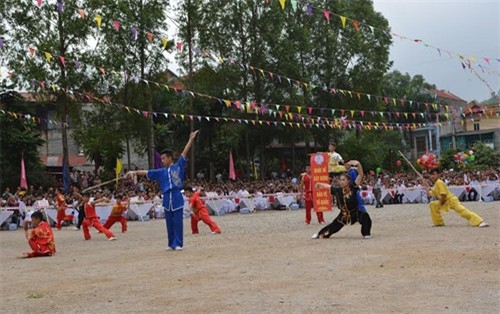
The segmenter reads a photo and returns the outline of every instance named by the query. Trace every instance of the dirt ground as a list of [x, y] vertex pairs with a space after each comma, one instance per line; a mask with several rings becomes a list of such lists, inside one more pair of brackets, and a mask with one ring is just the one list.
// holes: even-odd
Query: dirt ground
[[[185, 246], [183, 251], [166, 251], [165, 221], [129, 222], [129, 232], [121, 235], [119, 223], [111, 228], [118, 237], [118, 241], [108, 242], [103, 234], [92, 233], [92, 241], [84, 241], [82, 231], [73, 231], [71, 227], [55, 232], [57, 253], [54, 257], [18, 259], [19, 254], [29, 250], [22, 230], [0, 232], [0, 307], [3, 313], [262, 313], [354, 313], [358, 312], [381, 313], [498, 313], [500, 306], [499, 242], [500, 238], [500, 202], [464, 204], [490, 222], [490, 228], [474, 228], [453, 212], [444, 215], [446, 227], [432, 227], [427, 205], [390, 205], [380, 209], [368, 206], [373, 222], [372, 239], [361, 239], [359, 224], [346, 227], [330, 239], [311, 239], [311, 235], [321, 229], [316, 220], [310, 225], [304, 225], [304, 211], [266, 211], [246, 215], [234, 214], [214, 218], [223, 231], [221, 235], [211, 235], [207, 226], [200, 222], [200, 235], [191, 235], [188, 218], [184, 220]], [[330, 222], [337, 212], [328, 212], [325, 217]]]

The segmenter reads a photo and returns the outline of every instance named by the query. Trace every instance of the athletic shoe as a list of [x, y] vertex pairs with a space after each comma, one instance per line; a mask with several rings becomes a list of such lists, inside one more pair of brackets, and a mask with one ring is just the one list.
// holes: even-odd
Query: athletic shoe
[[316, 232], [316, 234], [312, 234], [314, 235], [310, 238], [315, 239], [319, 238], [319, 236]]
[[79, 231], [81, 229], [79, 228], [75, 226], [76, 227], [73, 227], [74, 232], [75, 231]]
[[362, 237], [364, 238], [362, 239], [370, 239], [371, 237], [371, 235], [367, 235]]
[[222, 232], [212, 232], [210, 233], [215, 235], [216, 234], [220, 234]]
[[488, 227], [489, 227], [489, 224], [487, 222], [483, 221], [477, 226], [481, 228]]
[[178, 246], [174, 248], [174, 250], [179, 251], [183, 249], [182, 247]]
[[107, 241], [113, 241], [118, 239], [115, 237], [111, 237], [107, 239], [109, 240]]
[[168, 247], [167, 246], [166, 251], [170, 251], [174, 249], [170, 247]]

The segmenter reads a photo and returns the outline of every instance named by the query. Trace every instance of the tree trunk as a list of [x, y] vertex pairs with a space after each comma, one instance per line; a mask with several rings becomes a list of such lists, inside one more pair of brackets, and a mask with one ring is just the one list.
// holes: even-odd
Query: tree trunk
[[[66, 93], [67, 87], [65, 66], [58, 59], [61, 76], [60, 81], [61, 90], [57, 93], [56, 100], [58, 105], [60, 109], [62, 125], [62, 136], [63, 158], [63, 178], [65, 177], [69, 178], [69, 170], [70, 166], [69, 161], [68, 136], [67, 131], [67, 98]], [[64, 56], [66, 54], [65, 47], [65, 37], [63, 21], [61, 12], [58, 12], [58, 24], [59, 46], [59, 51], [60, 56]]]

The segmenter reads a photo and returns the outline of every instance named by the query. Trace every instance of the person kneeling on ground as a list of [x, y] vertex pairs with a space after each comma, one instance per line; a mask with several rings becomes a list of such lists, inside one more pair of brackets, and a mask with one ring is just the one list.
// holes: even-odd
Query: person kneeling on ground
[[31, 248], [34, 251], [30, 253], [24, 253], [24, 257], [31, 258], [33, 257], [50, 256], [54, 255], [56, 252], [54, 236], [52, 231], [48, 222], [44, 221], [42, 212], [37, 211], [31, 214], [31, 223], [34, 228], [30, 234], [28, 233], [27, 224], [25, 226], [25, 231], [26, 237]]

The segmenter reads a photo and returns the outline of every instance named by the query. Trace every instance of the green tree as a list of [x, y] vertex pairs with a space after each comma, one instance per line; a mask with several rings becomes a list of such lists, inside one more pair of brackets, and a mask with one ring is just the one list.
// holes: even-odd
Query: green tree
[[109, 172], [116, 166], [116, 158], [122, 155], [124, 150], [122, 140], [123, 139], [119, 125], [115, 122], [119, 120], [128, 113], [118, 110], [114, 106], [98, 105], [91, 105], [87, 110], [83, 110], [79, 128], [74, 131], [74, 138], [85, 154], [90, 160], [94, 162], [96, 174], [99, 168], [103, 165], [105, 170]]
[[500, 161], [500, 155], [499, 151], [497, 151], [481, 142], [476, 142], [472, 148], [475, 156], [474, 161], [471, 162], [472, 165], [482, 169], [490, 167], [494, 168], [498, 168]]
[[0, 18], [7, 27], [5, 49], [8, 68], [14, 73], [11, 80], [15, 87], [19, 89], [48, 93], [55, 96], [57, 105], [58, 118], [62, 123], [62, 135], [63, 161], [69, 166], [68, 149], [68, 114], [74, 111], [74, 105], [66, 93], [69, 90], [84, 90], [93, 84], [88, 79], [88, 73], [82, 68], [77, 66], [71, 61], [78, 60], [82, 62], [87, 62], [88, 51], [87, 46], [92, 29], [96, 23], [90, 18], [82, 18], [76, 13], [76, 7], [65, 7], [63, 2], [42, 2], [39, 8], [35, 2], [26, 0], [4, 0], [0, 12]]
[[[0, 190], [2, 191], [7, 187], [14, 191], [20, 185], [21, 163], [21, 159], [24, 158], [26, 175], [27, 179], [29, 185], [38, 186], [45, 186], [49, 183], [45, 174], [44, 167], [41, 163], [38, 149], [44, 142], [41, 138], [37, 120], [35, 117], [36, 113], [32, 105], [20, 100], [21, 98], [17, 93], [5, 90], [0, 92], [0, 102], [1, 106], [0, 117]], [[21, 113], [24, 115], [11, 115], [7, 112]]]
[[[244, 103], [255, 102], [259, 107], [263, 104], [285, 104], [318, 107], [337, 108], [348, 103], [344, 98], [340, 103], [338, 97], [324, 92], [323, 85], [362, 90], [372, 93], [377, 91], [384, 73], [389, 66], [388, 51], [390, 41], [385, 34], [378, 32], [364, 36], [355, 32], [352, 27], [344, 29], [339, 24], [330, 25], [318, 14], [307, 16], [304, 3], [299, 3], [297, 12], [288, 7], [283, 12], [276, 1], [269, 5], [253, 1], [192, 1], [183, 2], [190, 5], [197, 19], [188, 26], [195, 29], [195, 35], [190, 37], [197, 50], [203, 52], [207, 50], [231, 61], [222, 63], [202, 58], [206, 54], [200, 53], [194, 65], [212, 67], [225, 87], [220, 98], [239, 99]], [[269, 128], [248, 125], [244, 133], [241, 148], [246, 148], [247, 174], [250, 169], [250, 158], [257, 149], [261, 154], [261, 173], [266, 167], [266, 147], [273, 138], [279, 138], [294, 150], [294, 143], [305, 140], [308, 146], [311, 139], [326, 148], [329, 139], [337, 133], [332, 130], [317, 130], [278, 128], [269, 133]], [[370, 1], [357, 1], [346, 5], [344, 1], [333, 1], [327, 9], [335, 7], [335, 11], [353, 17], [378, 28], [387, 29], [387, 21], [379, 14], [375, 12]], [[276, 115], [270, 118], [224, 108], [225, 115], [263, 120], [280, 118]], [[306, 82], [317, 82], [318, 87], [296, 86], [295, 82], [280, 79], [280, 74]], [[275, 77], [271, 78], [259, 71], [249, 71], [241, 70], [248, 64], [277, 73]], [[181, 20], [180, 35], [187, 39], [188, 31], [186, 20]], [[313, 6], [324, 8], [324, 1], [310, 1]], [[181, 9], [181, 17], [187, 11], [184, 5]], [[306, 159], [305, 155], [291, 160]]]

